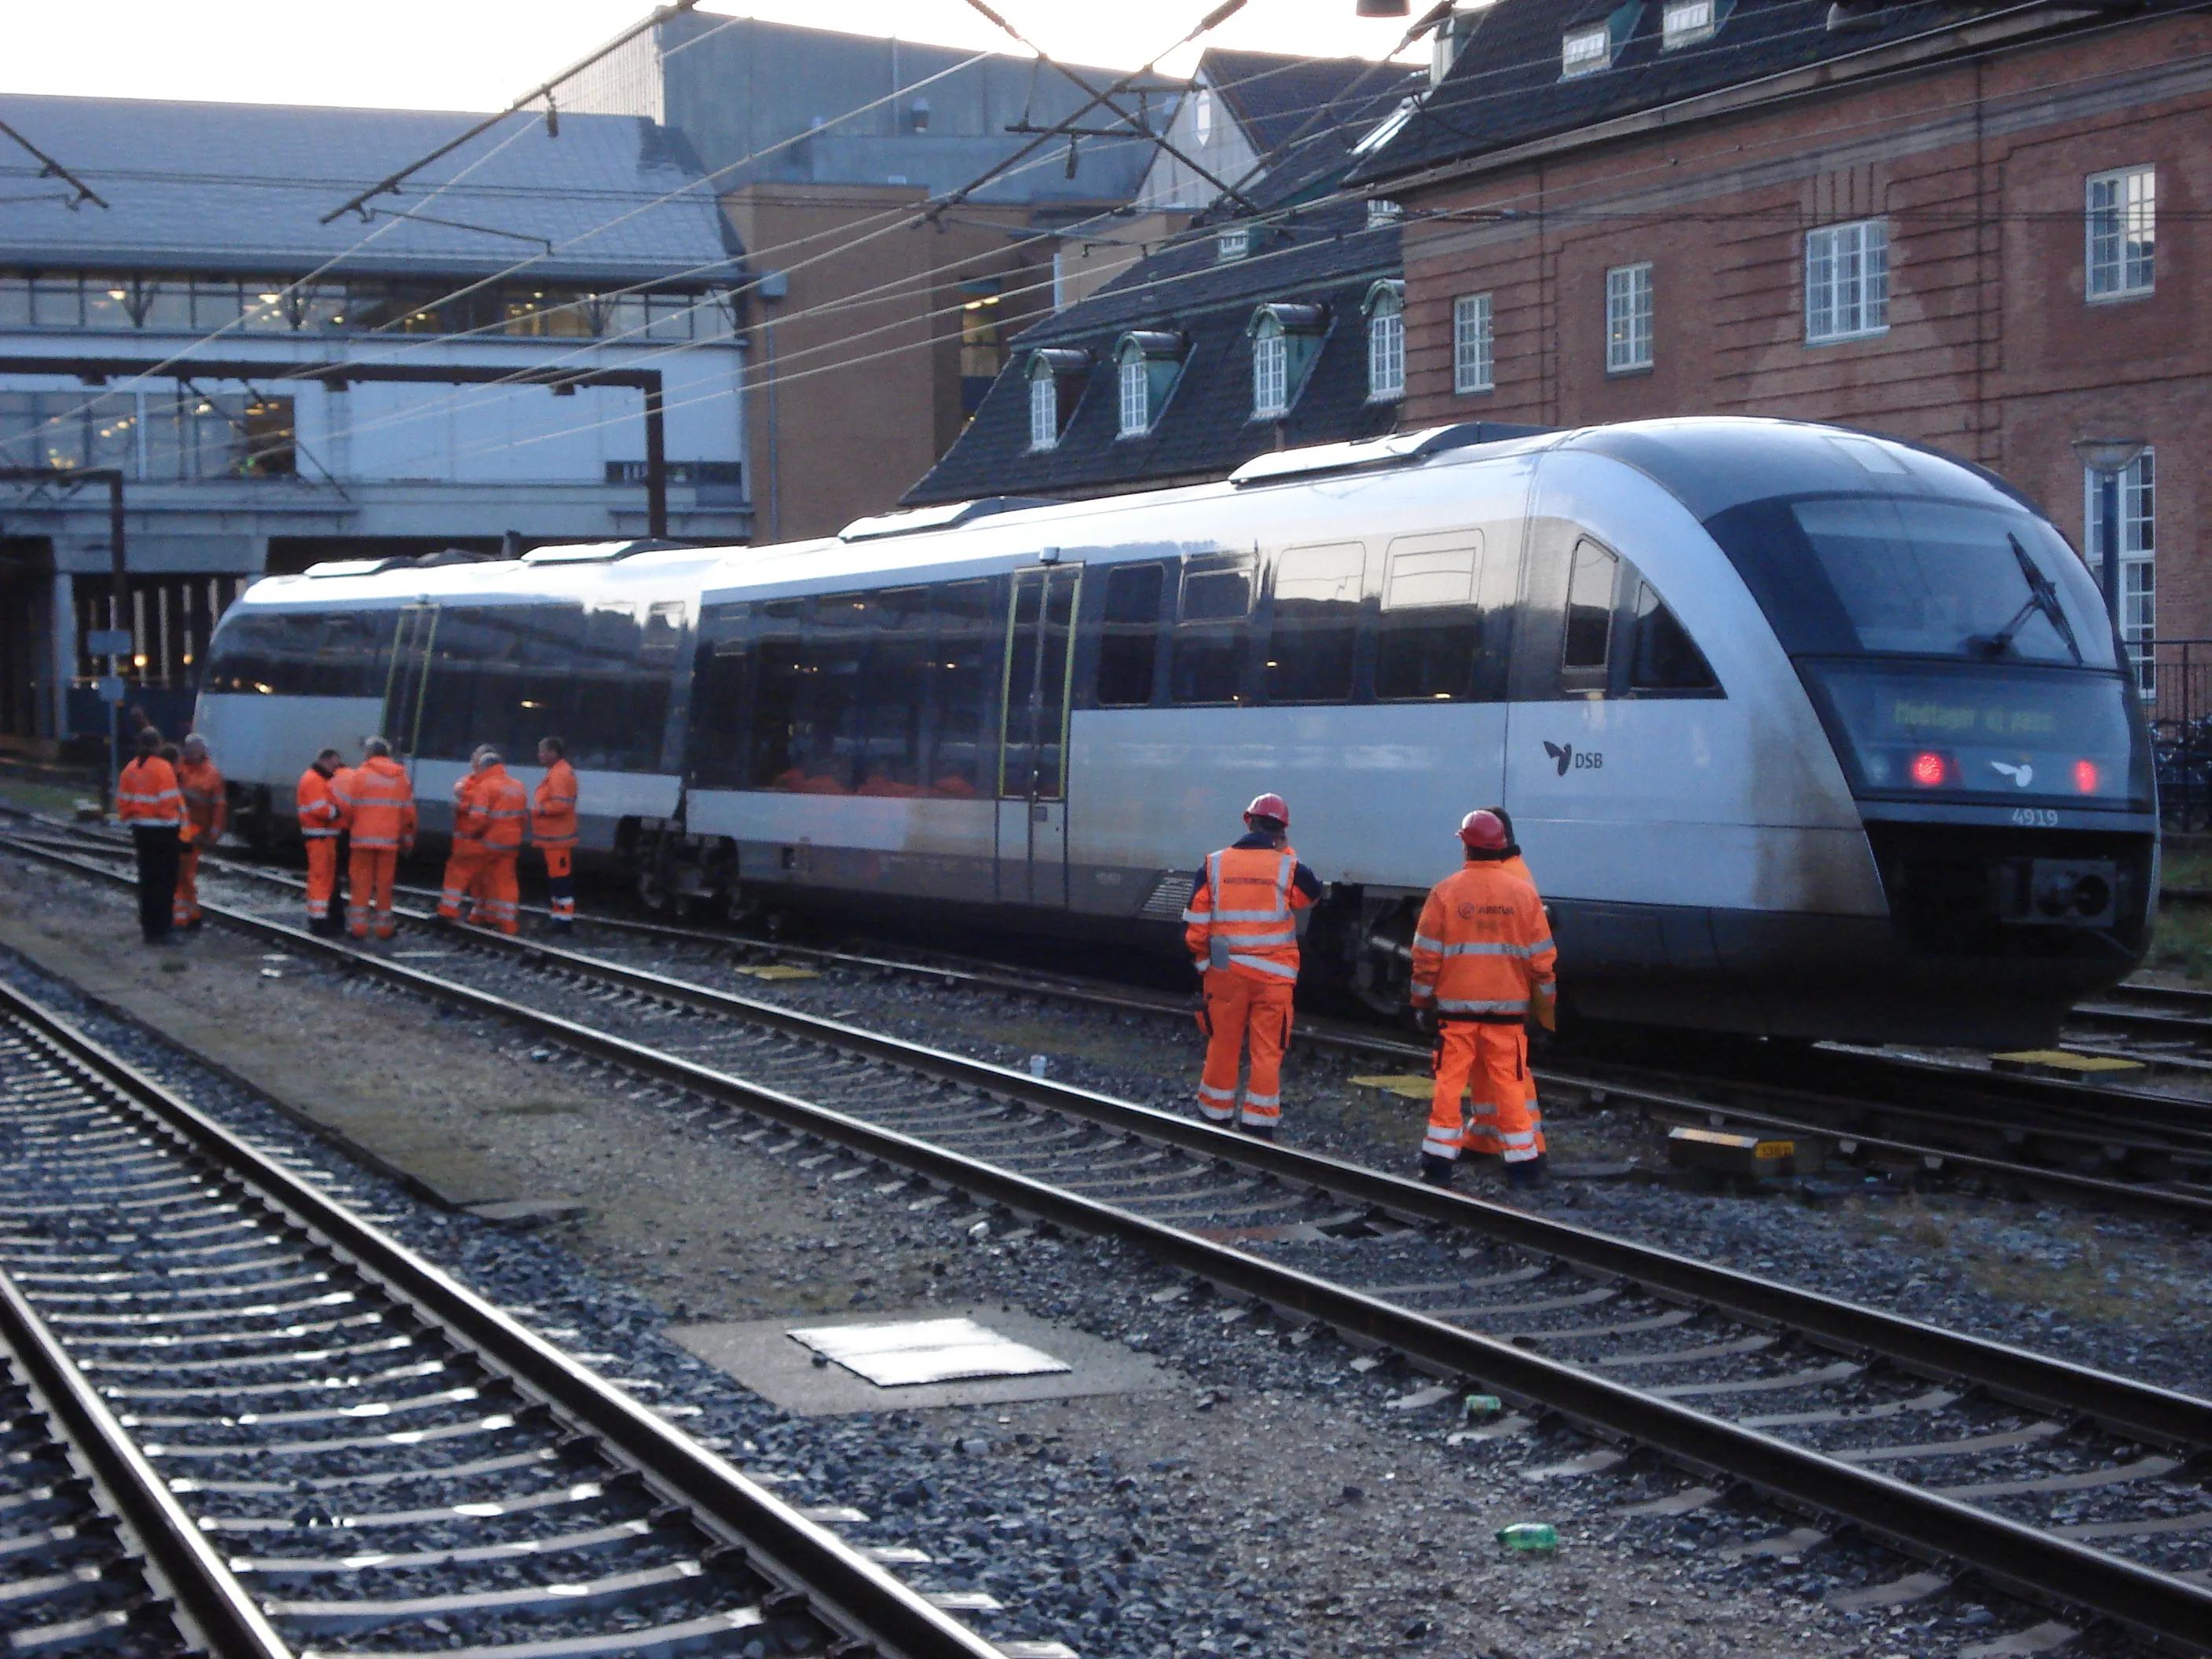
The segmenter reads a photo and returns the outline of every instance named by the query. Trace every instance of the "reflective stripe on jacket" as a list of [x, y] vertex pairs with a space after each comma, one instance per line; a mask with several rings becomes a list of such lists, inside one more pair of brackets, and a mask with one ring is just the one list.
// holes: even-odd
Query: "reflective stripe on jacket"
[[395, 848], [413, 839], [417, 823], [411, 783], [402, 766], [387, 756], [374, 756], [353, 770], [338, 800], [356, 850]]
[[522, 845], [525, 825], [529, 815], [528, 799], [523, 785], [506, 772], [502, 764], [495, 763], [474, 777], [473, 799], [477, 837], [487, 849], [499, 852], [515, 851]]
[[554, 762], [534, 792], [530, 823], [532, 839], [541, 848], [573, 848], [577, 839], [577, 782], [574, 770], [563, 757]]
[[116, 798], [118, 819], [135, 826], [175, 827], [182, 821], [183, 799], [175, 772], [169, 762], [156, 754], [137, 757], [124, 767], [118, 781]]
[[296, 790], [296, 809], [301, 832], [304, 838], [333, 837], [339, 833], [342, 810], [340, 796], [331, 780], [311, 766], [301, 777]]
[[1419, 1006], [1432, 1003], [1440, 1015], [1516, 1023], [1529, 1012], [1534, 992], [1551, 992], [1557, 956], [1541, 903], [1533, 886], [1492, 861], [1471, 860], [1458, 872], [1435, 885], [1426, 900], [1413, 943], [1412, 1000]]
[[1185, 912], [1186, 945], [1201, 971], [1216, 961], [1215, 943], [1225, 948], [1224, 970], [1261, 982], [1296, 981], [1300, 961], [1294, 911], [1310, 907], [1319, 885], [1300, 866], [1292, 849], [1239, 845], [1209, 854]]
[[184, 760], [176, 767], [185, 817], [191, 825], [195, 841], [204, 842], [219, 839], [227, 826], [227, 799], [223, 776], [210, 759], [196, 762]]
[[456, 851], [480, 849], [484, 823], [479, 807], [477, 791], [482, 781], [481, 775], [471, 773], [464, 775], [455, 782], [453, 791], [455, 808], [453, 837]]

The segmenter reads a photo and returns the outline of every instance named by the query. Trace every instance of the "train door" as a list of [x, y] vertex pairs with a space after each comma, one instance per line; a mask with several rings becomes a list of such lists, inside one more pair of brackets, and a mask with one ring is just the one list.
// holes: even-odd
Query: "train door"
[[1066, 741], [1075, 615], [1082, 568], [1079, 566], [1044, 566], [1014, 572], [1003, 672], [996, 833], [996, 896], [999, 902], [1064, 906], [1067, 905]]
[[385, 696], [384, 734], [392, 747], [394, 757], [410, 769], [420, 743], [439, 614], [434, 604], [406, 605], [398, 611]]

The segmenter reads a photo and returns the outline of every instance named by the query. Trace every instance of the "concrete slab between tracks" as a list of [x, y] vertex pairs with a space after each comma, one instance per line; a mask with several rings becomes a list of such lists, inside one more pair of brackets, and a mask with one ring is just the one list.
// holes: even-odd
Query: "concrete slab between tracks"
[[[796, 1316], [775, 1320], [672, 1325], [665, 1333], [689, 1351], [787, 1410], [814, 1416], [1164, 1391], [1186, 1381], [1153, 1359], [1123, 1346], [998, 1304], [866, 1311], [846, 1317]], [[1066, 1364], [1065, 1371], [892, 1387], [878, 1386], [839, 1364], [817, 1364], [815, 1353], [789, 1334], [793, 1329], [842, 1325], [880, 1325], [902, 1320], [940, 1320], [963, 1316]]]

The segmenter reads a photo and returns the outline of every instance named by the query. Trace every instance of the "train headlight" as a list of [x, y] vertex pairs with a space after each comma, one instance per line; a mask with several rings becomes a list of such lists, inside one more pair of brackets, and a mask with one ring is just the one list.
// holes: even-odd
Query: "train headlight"
[[2094, 762], [2086, 758], [2075, 760], [2072, 769], [2074, 784], [2078, 793], [2089, 795], [2097, 793], [2100, 781], [2100, 770]]
[[1923, 750], [1914, 754], [1908, 765], [1908, 775], [1914, 784], [1923, 787], [1936, 787], [1948, 781], [1950, 769], [1947, 758], [1937, 751]]

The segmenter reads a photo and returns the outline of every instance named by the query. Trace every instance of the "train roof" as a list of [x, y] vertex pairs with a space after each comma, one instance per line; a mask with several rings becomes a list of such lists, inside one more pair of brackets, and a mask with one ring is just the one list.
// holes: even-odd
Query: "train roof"
[[[1261, 455], [1224, 481], [1072, 502], [1006, 499], [945, 504], [856, 521], [839, 535], [766, 546], [678, 548], [635, 541], [542, 548], [520, 560], [428, 564], [405, 560], [319, 566], [303, 575], [264, 578], [243, 597], [252, 606], [386, 608], [419, 601], [497, 603], [548, 598], [696, 597], [702, 601], [834, 590], [858, 580], [937, 580], [1035, 562], [1065, 550], [1091, 561], [1213, 550], [1250, 542], [1255, 520], [1297, 526], [1317, 485], [1342, 495], [1547, 452], [1587, 453], [1639, 470], [1676, 497], [1700, 522], [1744, 501], [1780, 495], [1836, 494], [1929, 496], [2038, 511], [1996, 474], [1929, 448], [1841, 427], [1752, 416], [1690, 416], [1556, 431], [1492, 422], [1468, 422]], [[1259, 510], [1233, 524], [1220, 509], [1240, 500]]]

